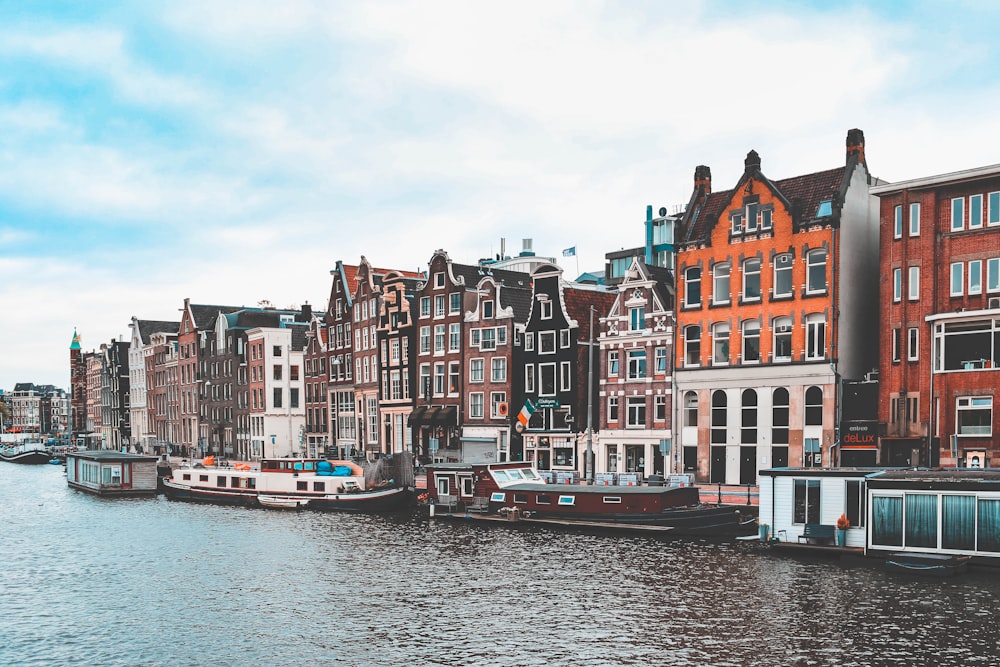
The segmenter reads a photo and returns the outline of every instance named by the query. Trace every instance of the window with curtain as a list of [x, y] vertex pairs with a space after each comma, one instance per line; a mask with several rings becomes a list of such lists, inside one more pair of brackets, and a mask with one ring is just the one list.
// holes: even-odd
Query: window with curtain
[[875, 496], [872, 500], [872, 544], [883, 546], [903, 546], [903, 516], [902, 511], [903, 501], [902, 497], [885, 497]]
[[976, 498], [971, 496], [943, 495], [942, 500], [942, 512], [941, 516], [942, 526], [942, 549], [971, 550], [975, 549], [976, 505]]
[[937, 548], [938, 523], [937, 518], [937, 495], [919, 494], [905, 494], [905, 547]]
[[978, 499], [978, 551], [1000, 552], [1000, 500], [984, 499]]

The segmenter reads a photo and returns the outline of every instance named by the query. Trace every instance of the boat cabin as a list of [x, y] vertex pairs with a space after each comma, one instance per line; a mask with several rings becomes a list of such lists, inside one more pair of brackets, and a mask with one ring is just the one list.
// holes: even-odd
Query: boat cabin
[[155, 495], [157, 491], [157, 457], [103, 450], [93, 451], [68, 452], [66, 460], [66, 471], [68, 486], [101, 496], [130, 496]]

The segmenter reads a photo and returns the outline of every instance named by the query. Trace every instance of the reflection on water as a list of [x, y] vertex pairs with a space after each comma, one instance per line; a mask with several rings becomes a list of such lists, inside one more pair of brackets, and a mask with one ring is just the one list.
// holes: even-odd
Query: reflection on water
[[944, 581], [903, 577], [865, 568], [848, 569], [829, 561], [787, 559], [748, 544], [589, 535], [431, 522], [414, 516], [376, 517], [304, 512], [292, 513], [174, 503], [161, 499], [105, 500], [67, 489], [61, 467], [0, 464], [0, 502], [6, 520], [0, 526], [0, 631], [1, 665], [234, 665], [238, 664], [441, 665], [791, 665], [996, 664], [1000, 634], [1000, 576], [979, 572]]

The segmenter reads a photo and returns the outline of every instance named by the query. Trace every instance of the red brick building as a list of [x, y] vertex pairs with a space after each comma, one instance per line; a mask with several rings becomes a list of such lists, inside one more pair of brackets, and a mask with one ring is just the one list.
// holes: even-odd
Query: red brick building
[[880, 266], [881, 360], [879, 370], [879, 417], [884, 433], [880, 440], [880, 462], [889, 465], [929, 465], [983, 467], [1000, 465], [1000, 418], [997, 414], [1000, 379], [1000, 164], [875, 187], [872, 192], [880, 197]]

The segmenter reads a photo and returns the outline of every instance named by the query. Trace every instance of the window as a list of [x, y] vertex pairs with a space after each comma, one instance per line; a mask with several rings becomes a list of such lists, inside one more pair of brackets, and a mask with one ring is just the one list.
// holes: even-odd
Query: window
[[807, 256], [807, 283], [806, 290], [808, 294], [819, 293], [825, 292], [827, 287], [826, 278], [826, 267], [827, 251], [824, 249], [818, 249], [809, 252]]
[[849, 522], [851, 527], [860, 527], [864, 525], [865, 490], [863, 482], [859, 480], [846, 480], [846, 491], [845, 514]]
[[687, 391], [684, 396], [684, 412], [683, 425], [686, 427], [697, 427], [698, 423], [698, 402], [697, 393], [693, 391]]
[[742, 359], [744, 363], [755, 363], [760, 361], [760, 323], [755, 320], [750, 320], [743, 323]]
[[484, 381], [484, 373], [485, 361], [481, 358], [475, 358], [470, 360], [470, 382], [475, 383], [480, 383]]
[[908, 328], [908, 360], [913, 361], [918, 360], [918, 340], [919, 336], [918, 334], [919, 330], [915, 327]]
[[898, 205], [894, 207], [894, 230], [893, 232], [894, 238], [898, 239], [902, 237], [903, 233], [903, 219], [902, 206]]
[[646, 354], [645, 350], [629, 350], [627, 354], [628, 362], [628, 379], [640, 379], [646, 377]]
[[645, 308], [642, 306], [638, 307], [629, 308], [630, 326], [630, 331], [642, 331], [645, 327]]
[[444, 273], [442, 272], [438, 272], [434, 274], [434, 287], [435, 289], [439, 288], [443, 288], [445, 284]]
[[299, 389], [294, 387], [290, 388], [290, 408], [299, 408]]
[[958, 436], [988, 437], [992, 435], [992, 396], [976, 396], [974, 397], [959, 397], [956, 402], [956, 428]]
[[912, 238], [920, 235], [920, 203], [915, 202], [910, 204], [909, 211], [909, 234]]
[[823, 426], [823, 393], [821, 388], [817, 386], [811, 386], [806, 389], [805, 396], [805, 425]]
[[789, 401], [790, 395], [786, 388], [780, 387], [775, 389], [772, 395], [772, 444], [777, 445], [787, 445], [789, 442]]
[[434, 297], [435, 309], [435, 318], [443, 317], [445, 314], [445, 295], [437, 295]]
[[420, 353], [430, 353], [430, 326], [424, 326], [420, 328]]
[[461, 308], [461, 292], [454, 292], [449, 295], [449, 313], [454, 314], [459, 313]]
[[560, 363], [560, 391], [571, 391], [571, 363], [567, 361]]
[[667, 370], [667, 351], [665, 347], [659, 347], [654, 349], [655, 372], [659, 374], [664, 374]]
[[556, 365], [553, 363], [539, 364], [539, 396], [556, 396]]
[[618, 422], [618, 416], [619, 398], [616, 396], [609, 396], [607, 406], [607, 418], [609, 422]]
[[435, 325], [434, 330], [434, 349], [435, 353], [443, 353], [445, 350], [445, 325], [441, 324], [442, 325]]
[[730, 299], [730, 268], [729, 264], [717, 264], [713, 269], [713, 291], [712, 300], [713, 304], [722, 304], [729, 303]]
[[656, 395], [653, 400], [654, 402], [654, 420], [658, 422], [664, 422], [666, 419], [666, 396], [662, 395]]
[[757, 444], [757, 394], [755, 390], [751, 389], [747, 389], [742, 392], [741, 427], [741, 444]]
[[794, 498], [793, 502], [794, 514], [793, 522], [798, 524], [813, 523], [820, 523], [820, 480], [809, 480], [795, 479], [794, 484]]
[[977, 295], [982, 293], [982, 260], [974, 260], [969, 262], [968, 267], [968, 295]]
[[1000, 292], [1000, 258], [992, 258], [987, 260], [986, 281], [986, 289], [988, 293]]
[[503, 357], [495, 357], [491, 359], [491, 382], [498, 383], [506, 381], [507, 371], [507, 360]]
[[460, 341], [460, 323], [451, 323], [449, 326], [449, 351], [456, 352], [454, 351], [459, 351], [461, 342]]
[[541, 300], [540, 303], [540, 315], [541, 319], [551, 319], [553, 310], [552, 302], [548, 300]]
[[616, 350], [609, 350], [607, 353], [608, 375], [611, 376], [618, 376], [619, 360], [619, 352]]
[[761, 295], [761, 285], [760, 281], [761, 263], [759, 259], [754, 258], [745, 260], [743, 270], [743, 298], [747, 301], [756, 301], [760, 299]]
[[793, 293], [793, 278], [792, 274], [793, 262], [793, 256], [789, 253], [778, 255], [774, 258], [774, 279], [773, 296], [778, 298], [783, 297], [790, 297]]
[[902, 272], [901, 268], [895, 268], [893, 271], [893, 302], [897, 303], [901, 301], [902, 289]]
[[969, 219], [968, 223], [969, 229], [977, 229], [983, 227], [983, 196], [980, 194], [969, 196]]
[[727, 396], [724, 390], [715, 390], [712, 395], [711, 420], [711, 444], [725, 444], [727, 432]]
[[627, 427], [632, 428], [644, 428], [646, 425], [646, 401], [645, 396], [632, 396], [627, 398]]
[[951, 278], [950, 283], [950, 296], [961, 296], [964, 292], [964, 264], [961, 262], [955, 262], [950, 265], [950, 274]]
[[494, 303], [488, 300], [482, 301], [482, 315], [484, 319], [492, 319], [494, 316]]
[[448, 392], [449, 395], [456, 395], [459, 393], [460, 371], [460, 362], [456, 361], [449, 362], [449, 369], [448, 373], [449, 377]]
[[273, 380], [282, 380], [282, 371], [283, 369], [281, 365], [273, 365]]
[[713, 365], [724, 365], [729, 363], [729, 342], [730, 328], [728, 323], [718, 323], [713, 326]]
[[491, 392], [491, 417], [495, 419], [502, 418], [507, 416], [502, 407], [506, 404], [506, 392]]
[[430, 297], [421, 297], [420, 302], [420, 317], [429, 317], [431, 314], [431, 301]]
[[554, 354], [556, 351], [555, 336], [555, 331], [542, 331], [538, 333], [539, 350], [539, 354]]
[[481, 329], [481, 336], [480, 349], [484, 351], [491, 351], [496, 349], [497, 344], [496, 333], [496, 329], [492, 328]]
[[560, 349], [566, 349], [570, 347], [570, 329], [563, 329], [559, 331], [560, 343]]
[[919, 300], [920, 282], [920, 267], [916, 266], [909, 267], [908, 282], [908, 299], [911, 301]]
[[700, 362], [700, 337], [701, 329], [699, 325], [689, 325], [684, 328], [685, 346], [685, 366], [697, 366]]
[[960, 231], [964, 229], [964, 198], [955, 198], [951, 200], [951, 231]]
[[533, 364], [527, 364], [525, 367], [525, 393], [532, 394], [535, 390], [535, 378], [534, 371], [535, 369]]
[[274, 346], [273, 347], [273, 356], [278, 357], [282, 356], [282, 348], [280, 345], [276, 345]]
[[685, 306], [690, 307], [701, 306], [701, 269], [697, 267], [690, 267], [685, 272]]
[[469, 395], [469, 401], [470, 418], [477, 419], [482, 419], [484, 415], [484, 394], [481, 392], [471, 392]]
[[995, 226], [1000, 225], [1000, 192], [991, 192], [987, 198], [988, 207], [987, 214], [987, 222], [988, 226]]
[[434, 396], [443, 396], [445, 392], [445, 369], [443, 363], [438, 363], [434, 365]]
[[742, 233], [743, 223], [744, 216], [742, 211], [731, 213], [731, 231], [734, 235]]
[[816, 217], [819, 218], [830, 217], [832, 214], [832, 200], [821, 200], [818, 206], [817, 211]]
[[891, 336], [892, 336], [891, 341], [892, 348], [891, 353], [891, 358], [892, 362], [899, 362], [901, 358], [901, 331], [898, 327], [892, 329]]
[[534, 348], [534, 336], [533, 332], [524, 332], [524, 351], [532, 351]]
[[806, 359], [821, 359], [825, 357], [826, 350], [825, 329], [825, 316], [822, 314], [812, 314], [807, 316], [806, 327]]
[[282, 388], [273, 388], [273, 408], [281, 408], [283, 395]]

